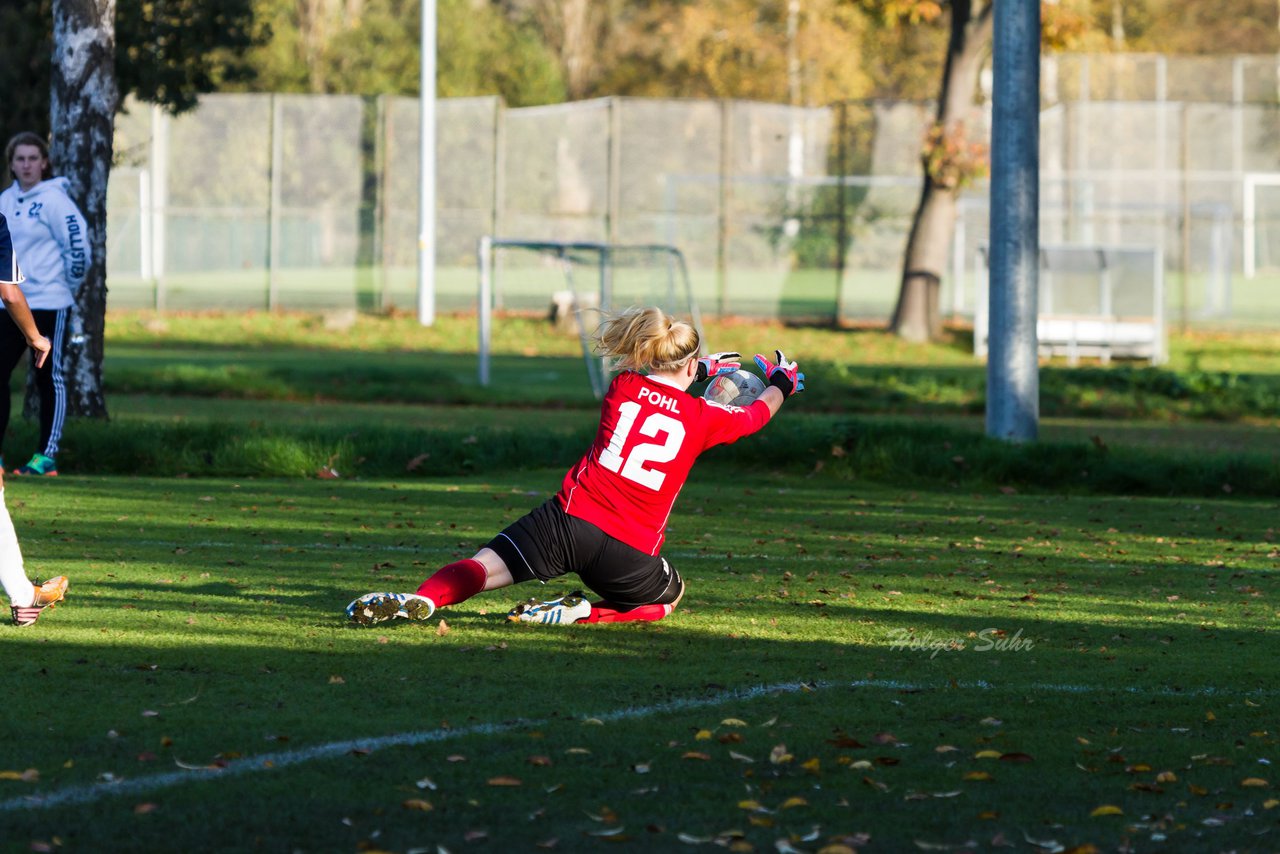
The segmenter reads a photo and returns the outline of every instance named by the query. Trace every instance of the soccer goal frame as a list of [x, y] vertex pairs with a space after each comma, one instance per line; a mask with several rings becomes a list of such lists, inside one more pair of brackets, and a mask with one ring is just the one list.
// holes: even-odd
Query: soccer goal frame
[[516, 239], [484, 235], [479, 239], [477, 248], [478, 274], [477, 312], [478, 316], [478, 382], [486, 388], [491, 380], [492, 311], [500, 302], [495, 260], [496, 250], [507, 248], [538, 252], [560, 262], [565, 288], [572, 294], [573, 319], [579, 338], [592, 391], [597, 399], [602, 399], [609, 382], [609, 360], [595, 357], [591, 341], [592, 328], [582, 317], [587, 308], [583, 297], [586, 292], [577, 283], [573, 274], [574, 263], [591, 258], [595, 269], [597, 305], [600, 312], [614, 311], [614, 279], [615, 261], [619, 255], [648, 256], [659, 258], [666, 277], [665, 311], [678, 311], [674, 303], [681, 301], [700, 337], [704, 339], [700, 312], [693, 291], [684, 254], [671, 244], [622, 244], [591, 242]]
[[1280, 187], [1280, 173], [1268, 172], [1264, 173], [1247, 173], [1243, 176], [1242, 195], [1242, 224], [1243, 274], [1246, 279], [1254, 279], [1257, 271], [1257, 192], [1260, 187], [1275, 188]]

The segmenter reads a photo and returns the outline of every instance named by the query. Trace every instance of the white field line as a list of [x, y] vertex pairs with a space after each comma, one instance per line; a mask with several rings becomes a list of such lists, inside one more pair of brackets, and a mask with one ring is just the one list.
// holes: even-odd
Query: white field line
[[[117, 781], [73, 786], [54, 792], [16, 797], [0, 802], [0, 813], [31, 809], [80, 805], [111, 797], [173, 787], [186, 783], [275, 770], [316, 760], [332, 759], [354, 752], [371, 753], [388, 748], [420, 745], [469, 737], [506, 734], [525, 727], [545, 725], [546, 720], [521, 720], [500, 724], [483, 724], [457, 729], [438, 729], [327, 743], [307, 748], [271, 753], [234, 760], [224, 766], [182, 770]], [[644, 719], [655, 715], [718, 706], [735, 701], [746, 701], [769, 695], [826, 690], [840, 687], [881, 689], [914, 692], [956, 690], [1000, 690], [1031, 693], [1084, 694], [1119, 692], [1146, 696], [1189, 697], [1277, 696], [1280, 691], [1259, 689], [1247, 690], [1209, 686], [1181, 690], [1167, 686], [1128, 686], [1114, 688], [1092, 685], [1042, 683], [1000, 687], [985, 681], [950, 683], [915, 683], [892, 680], [856, 680], [852, 682], [789, 682], [722, 692], [706, 698], [679, 699], [646, 706], [624, 708], [582, 717], [606, 722]]]

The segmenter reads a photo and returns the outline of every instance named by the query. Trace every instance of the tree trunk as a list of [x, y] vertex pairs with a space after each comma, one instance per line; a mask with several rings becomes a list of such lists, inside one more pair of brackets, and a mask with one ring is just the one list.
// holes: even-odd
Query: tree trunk
[[69, 411], [73, 415], [107, 418], [107, 410], [102, 381], [102, 370], [106, 301], [106, 207], [108, 179], [113, 156], [114, 119], [119, 100], [114, 67], [115, 44], [115, 0], [53, 0], [54, 44], [51, 93], [51, 158], [56, 172], [69, 178], [71, 196], [79, 204], [87, 222], [93, 262], [72, 309], [64, 353]]
[[[906, 247], [899, 295], [889, 329], [906, 340], [921, 341], [939, 338], [942, 331], [939, 291], [951, 246], [957, 212], [958, 195], [963, 182], [926, 154], [922, 159], [925, 177], [920, 201]], [[940, 134], [937, 144], [945, 146], [955, 135], [963, 142], [963, 125], [973, 111], [973, 94], [992, 33], [992, 4], [973, 0], [953, 0], [951, 6], [950, 39], [935, 124]]]
[[921, 342], [938, 338], [942, 332], [940, 301], [941, 271], [945, 268], [956, 216], [957, 201], [955, 192], [935, 185], [934, 181], [926, 174], [921, 200], [915, 215], [907, 247], [900, 292], [890, 328], [900, 337], [913, 342]]

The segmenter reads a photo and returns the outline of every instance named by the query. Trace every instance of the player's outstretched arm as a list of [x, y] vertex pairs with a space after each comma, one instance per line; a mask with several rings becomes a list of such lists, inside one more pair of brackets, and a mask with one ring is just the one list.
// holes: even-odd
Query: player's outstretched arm
[[804, 390], [804, 374], [798, 370], [796, 362], [787, 360], [781, 350], [775, 350], [775, 361], [771, 361], [761, 354], [756, 354], [754, 358], [757, 365], [764, 374], [768, 386], [758, 399], [764, 401], [769, 408], [771, 416], [777, 413], [785, 399], [795, 393]]

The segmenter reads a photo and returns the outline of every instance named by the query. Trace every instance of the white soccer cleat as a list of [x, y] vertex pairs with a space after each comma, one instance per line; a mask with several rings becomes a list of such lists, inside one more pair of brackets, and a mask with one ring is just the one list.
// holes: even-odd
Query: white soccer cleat
[[428, 620], [435, 612], [435, 606], [431, 599], [415, 594], [380, 592], [366, 593], [351, 602], [346, 609], [347, 618], [355, 624], [364, 626], [376, 624], [398, 618], [420, 621]]
[[526, 622], [548, 624], [573, 624], [591, 615], [591, 605], [580, 590], [546, 602], [530, 599], [515, 606], [508, 614], [508, 620], [514, 622]]

